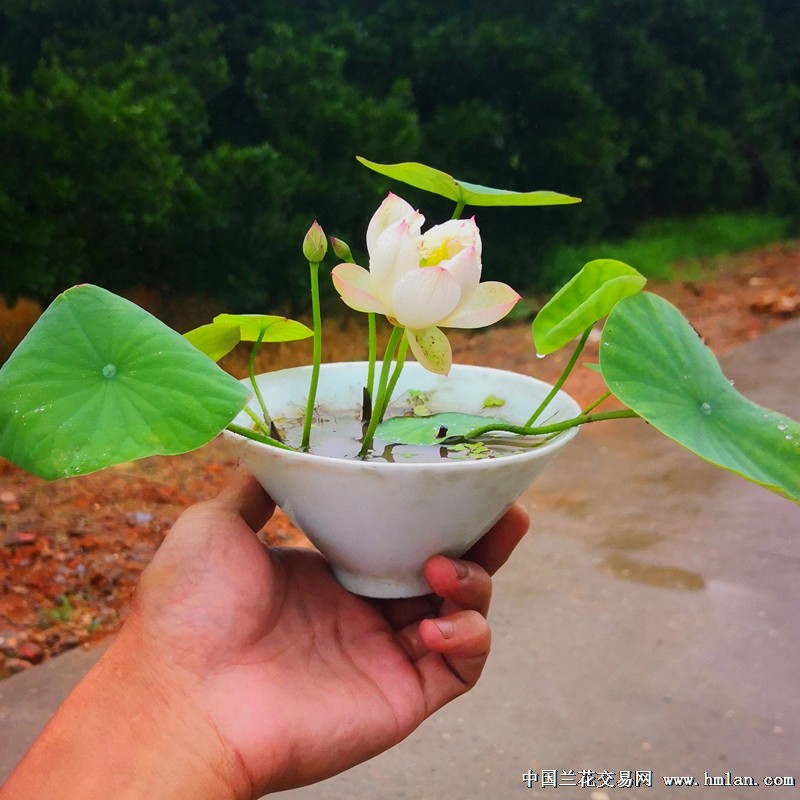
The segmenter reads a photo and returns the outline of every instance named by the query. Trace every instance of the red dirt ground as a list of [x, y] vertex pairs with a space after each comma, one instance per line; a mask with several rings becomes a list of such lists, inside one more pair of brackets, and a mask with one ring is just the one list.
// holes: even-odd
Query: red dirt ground
[[[47, 484], [0, 459], [0, 677], [8, 676], [67, 649], [94, 642], [115, 631], [122, 622], [137, 578], [184, 507], [215, 494], [236, 462], [215, 442], [199, 451], [174, 458], [154, 458], [117, 467], [98, 474]], [[800, 243], [788, 243], [713, 262], [692, 271], [693, 279], [648, 287], [678, 305], [718, 356], [800, 313]], [[503, 367], [552, 381], [558, 376], [566, 356], [558, 354], [538, 360], [531, 349], [527, 322], [472, 332], [454, 332], [451, 337], [455, 361]], [[38, 310], [33, 304], [20, 304], [10, 313], [0, 301], [0, 348], [7, 348], [32, 324]], [[362, 358], [349, 325], [325, 335], [329, 359]], [[588, 403], [602, 391], [598, 374], [584, 368], [571, 377], [566, 387], [581, 403]], [[308, 544], [279, 511], [262, 533], [266, 541], [281, 544]], [[274, 352], [258, 364], [261, 370], [308, 361], [308, 356], [300, 347], [298, 352]], [[242, 355], [227, 365], [234, 374], [241, 373]], [[590, 343], [586, 361], [596, 354], [597, 341]]]

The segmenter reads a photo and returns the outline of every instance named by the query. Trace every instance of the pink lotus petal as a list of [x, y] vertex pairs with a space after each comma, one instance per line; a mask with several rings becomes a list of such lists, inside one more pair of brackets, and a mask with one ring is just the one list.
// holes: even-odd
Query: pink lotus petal
[[519, 294], [509, 286], [503, 283], [494, 281], [489, 281], [480, 284], [472, 295], [464, 304], [460, 304], [453, 313], [439, 323], [444, 327], [469, 328], [478, 328], [493, 324], [504, 317], [514, 306], [521, 299]]
[[387, 314], [385, 307], [371, 291], [371, 277], [369, 272], [358, 265], [347, 263], [341, 263], [332, 270], [332, 278], [335, 288], [347, 305], [355, 310], [363, 312], [373, 312]]
[[481, 273], [481, 264], [479, 254], [474, 246], [469, 246], [447, 261], [441, 264], [458, 282], [461, 292], [459, 304], [467, 302], [479, 285]]
[[419, 268], [419, 228], [421, 224], [421, 215], [412, 215], [393, 224], [379, 236], [370, 257], [370, 269], [373, 291], [388, 308], [390, 306], [393, 287], [403, 274]]
[[430, 327], [422, 330], [406, 330], [406, 336], [413, 354], [422, 367], [434, 373], [445, 375], [449, 373], [452, 363], [452, 354], [450, 344], [445, 334], [436, 327]]
[[414, 270], [405, 274], [395, 283], [391, 297], [392, 313], [398, 324], [410, 329], [421, 330], [437, 324], [446, 317], [457, 307], [461, 294], [458, 282], [444, 267], [427, 267]]
[[479, 259], [482, 251], [482, 245], [479, 230], [473, 218], [466, 220], [450, 220], [432, 227], [422, 235], [424, 251], [436, 251], [444, 245], [447, 258], [450, 258], [466, 247], [475, 247]]
[[404, 200], [390, 192], [373, 215], [367, 228], [367, 242], [368, 252], [372, 255], [378, 238], [385, 230], [398, 221], [415, 213], [414, 208]]

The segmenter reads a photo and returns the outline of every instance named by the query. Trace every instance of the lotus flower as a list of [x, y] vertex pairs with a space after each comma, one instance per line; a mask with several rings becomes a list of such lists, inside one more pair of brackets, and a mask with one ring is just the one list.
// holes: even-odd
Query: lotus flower
[[487, 326], [502, 319], [521, 297], [508, 285], [495, 281], [481, 282], [481, 239], [475, 220], [451, 220], [420, 233], [425, 219], [404, 200], [390, 193], [373, 216], [367, 229], [367, 246], [369, 254], [369, 270], [352, 263], [341, 263], [332, 270], [334, 286], [346, 304], [357, 311], [381, 313], [393, 324], [403, 327], [413, 354], [424, 367], [435, 373], [448, 374], [452, 361], [451, 347], [441, 327], [476, 328]]

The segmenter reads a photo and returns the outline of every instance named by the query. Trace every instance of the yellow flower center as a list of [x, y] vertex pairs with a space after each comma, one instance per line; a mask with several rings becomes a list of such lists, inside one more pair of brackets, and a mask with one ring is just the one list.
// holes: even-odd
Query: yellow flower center
[[442, 240], [435, 246], [427, 248], [423, 251], [420, 263], [420, 267], [426, 267], [435, 266], [439, 264], [443, 261], [451, 258], [459, 252], [463, 247], [462, 243], [452, 237]]

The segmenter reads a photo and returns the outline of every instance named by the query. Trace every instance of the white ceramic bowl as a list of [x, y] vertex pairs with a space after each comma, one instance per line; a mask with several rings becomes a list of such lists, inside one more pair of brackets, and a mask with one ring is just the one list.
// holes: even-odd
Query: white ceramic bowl
[[[538, 448], [500, 458], [458, 461], [392, 463], [334, 458], [278, 449], [226, 431], [227, 443], [288, 516], [325, 555], [339, 581], [351, 592], [372, 597], [410, 597], [430, 592], [421, 570], [427, 558], [439, 553], [458, 558], [494, 524], [577, 432], [575, 427]], [[507, 371], [473, 366], [455, 365], [447, 377], [437, 376], [414, 363], [406, 364], [393, 397], [400, 399], [411, 389], [429, 393], [428, 407], [431, 412], [451, 411], [498, 416], [522, 425], [552, 387], [540, 380]], [[367, 372], [367, 362], [323, 364], [317, 394], [317, 409], [358, 416]], [[259, 375], [257, 381], [273, 420], [299, 418], [305, 410], [311, 367], [301, 367]], [[551, 422], [572, 418], [581, 412], [572, 397], [559, 391], [540, 419]], [[482, 410], [483, 400], [490, 394], [505, 400], [503, 407]], [[249, 427], [251, 423], [243, 411], [233, 422]], [[250, 408], [259, 413], [254, 398]]]

